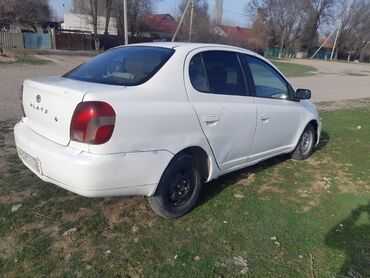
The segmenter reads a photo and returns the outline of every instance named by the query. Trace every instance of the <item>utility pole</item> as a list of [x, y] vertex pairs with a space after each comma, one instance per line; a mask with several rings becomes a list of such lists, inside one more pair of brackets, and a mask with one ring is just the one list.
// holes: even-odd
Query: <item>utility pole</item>
[[127, 0], [123, 0], [124, 17], [124, 33], [125, 45], [129, 44], [128, 43], [128, 26], [126, 25], [128, 25], [127, 21], [128, 23], [127, 14]]
[[340, 23], [338, 28], [337, 31], [333, 47], [331, 55], [330, 60], [333, 60], [333, 57], [337, 42], [337, 38], [338, 39], [341, 27], [341, 23]]
[[217, 26], [221, 25], [222, 21], [223, 11], [223, 0], [216, 0], [215, 6], [215, 10], [214, 21]]
[[191, 0], [191, 11], [190, 18], [189, 33], [188, 41], [191, 42], [192, 30], [193, 21], [194, 11], [194, 7], [195, 5], [194, 0]]
[[337, 30], [334, 30], [328, 37], [324, 42], [317, 50], [311, 57], [312, 60], [316, 55], [326, 43], [335, 32]]
[[186, 13], [192, 0], [188, 0], [187, 4], [184, 10], [182, 15], [175, 32], [171, 40], [171, 42], [174, 42], [179, 31], [183, 21]]

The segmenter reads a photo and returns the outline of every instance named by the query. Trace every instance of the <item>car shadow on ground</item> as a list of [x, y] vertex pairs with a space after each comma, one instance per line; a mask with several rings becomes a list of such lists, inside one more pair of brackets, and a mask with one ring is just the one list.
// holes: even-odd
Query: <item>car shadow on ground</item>
[[[273, 167], [290, 159], [290, 154], [285, 154], [261, 162], [255, 165], [250, 166], [234, 172], [224, 175], [219, 178], [208, 183], [204, 184], [197, 206], [201, 206], [203, 204], [207, 202], [220, 193], [226, 188], [230, 185], [237, 183], [247, 178], [252, 175], [265, 170]], [[322, 131], [319, 144], [316, 147], [314, 152], [320, 151], [326, 147], [330, 140], [330, 135], [326, 131]]]
[[345, 261], [336, 277], [370, 277], [370, 202], [366, 205], [360, 206], [351, 212], [351, 214], [345, 219], [335, 225], [327, 234], [325, 238], [325, 242], [329, 247], [346, 252], [345, 253]]

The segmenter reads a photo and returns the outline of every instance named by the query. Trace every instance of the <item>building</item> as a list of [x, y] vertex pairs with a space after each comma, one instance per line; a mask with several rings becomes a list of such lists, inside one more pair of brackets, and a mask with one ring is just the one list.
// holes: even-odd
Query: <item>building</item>
[[[62, 23], [62, 29], [68, 30], [72, 30], [89, 32], [93, 33], [94, 31], [93, 25], [91, 22], [90, 15], [71, 13], [64, 13], [64, 23]], [[97, 33], [101, 35], [105, 34], [104, 33], [105, 27], [105, 17], [101, 16], [98, 16]], [[117, 27], [116, 18], [112, 17], [111, 16], [109, 25], [108, 32], [111, 35], [117, 35]]]
[[159, 39], [165, 41], [171, 40], [172, 37], [176, 30], [178, 23], [170, 14], [157, 14], [153, 15], [147, 16], [142, 19], [143, 23], [143, 32], [142, 36], [148, 38], [152, 38], [155, 40]]
[[251, 49], [255, 49], [254, 44], [254, 38], [253, 29], [244, 27], [237, 26], [233, 26], [219, 25], [215, 30], [216, 34], [217, 34], [222, 37], [223, 37], [223, 41], [228, 44], [234, 45]]
[[[156, 14], [142, 17], [137, 20], [137, 29], [130, 39], [132, 42], [147, 41], [170, 41], [174, 34], [178, 25], [178, 21], [174, 17], [167, 13], [168, 14]], [[252, 29], [238, 26], [230, 26], [220, 25], [214, 28], [214, 32], [222, 39], [219, 41], [227, 44], [235, 45], [251, 49], [257, 49], [255, 36]], [[61, 29], [89, 32], [93, 33], [93, 26], [89, 15], [69, 13], [64, 13], [64, 22]], [[114, 36], [118, 34], [117, 29], [117, 19], [111, 16], [108, 32], [109, 34]], [[103, 36], [105, 25], [105, 17], [99, 15], [98, 20], [98, 34]]]

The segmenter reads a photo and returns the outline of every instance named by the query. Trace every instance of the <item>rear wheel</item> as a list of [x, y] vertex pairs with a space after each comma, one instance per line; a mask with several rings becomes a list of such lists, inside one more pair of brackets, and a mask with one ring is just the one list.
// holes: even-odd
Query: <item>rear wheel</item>
[[315, 131], [314, 127], [310, 124], [306, 126], [295, 149], [292, 154], [292, 158], [298, 160], [304, 160], [308, 158], [313, 152], [314, 147], [315, 143]]
[[165, 218], [177, 218], [182, 216], [191, 211], [194, 207], [198, 199], [202, 183], [200, 168], [198, 161], [192, 156], [187, 154], [183, 154], [176, 157], [172, 160], [166, 169], [161, 178], [154, 196], [147, 198], [152, 209], [159, 215]]

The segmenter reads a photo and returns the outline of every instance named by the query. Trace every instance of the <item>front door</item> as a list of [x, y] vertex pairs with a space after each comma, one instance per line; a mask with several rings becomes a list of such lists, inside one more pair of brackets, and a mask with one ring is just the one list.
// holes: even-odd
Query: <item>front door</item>
[[257, 111], [257, 125], [254, 144], [251, 153], [250, 160], [257, 160], [285, 152], [291, 149], [298, 130], [304, 116], [304, 112], [300, 104], [292, 100], [292, 94], [288, 82], [272, 67], [267, 63], [259, 58], [247, 55], [243, 55], [244, 62], [247, 61], [254, 85], [255, 103]]

